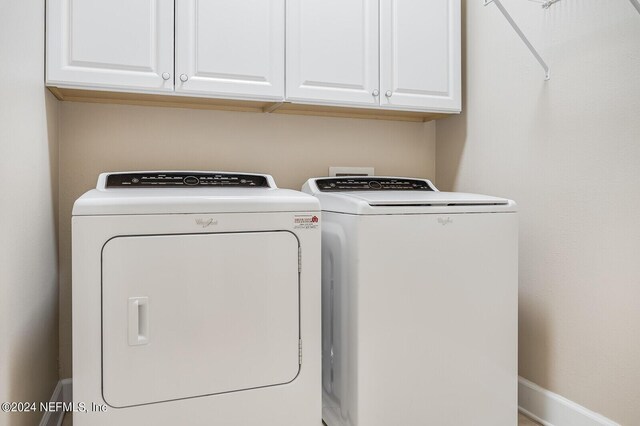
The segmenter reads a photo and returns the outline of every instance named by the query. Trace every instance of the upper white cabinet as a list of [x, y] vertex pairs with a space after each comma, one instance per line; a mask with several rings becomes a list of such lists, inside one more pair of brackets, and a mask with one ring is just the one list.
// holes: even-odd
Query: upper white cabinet
[[287, 100], [304, 103], [378, 107], [384, 109], [455, 112], [460, 111], [461, 101], [460, 75], [461, 65], [461, 25], [460, 0], [287, 0]]
[[461, 43], [460, 0], [381, 0], [380, 36], [381, 44], [381, 103], [384, 107], [399, 108], [423, 108], [446, 111], [461, 111]]
[[461, 0], [47, 0], [47, 83], [59, 99], [102, 99], [202, 106], [205, 102], [213, 107], [256, 111], [335, 114], [358, 116], [398, 117], [412, 120], [431, 119], [439, 113], [459, 112], [461, 108]]
[[349, 105], [368, 105], [373, 106], [378, 104], [379, 90], [378, 26], [379, 10], [378, 0], [287, 0], [287, 100]]
[[177, 0], [176, 5], [176, 75], [175, 92], [202, 94], [220, 97], [273, 99], [282, 100], [284, 96], [285, 0]]
[[110, 88], [116, 90], [134, 90], [173, 91], [173, 48], [174, 0], [47, 0], [47, 83], [53, 85], [69, 85], [92, 88]]

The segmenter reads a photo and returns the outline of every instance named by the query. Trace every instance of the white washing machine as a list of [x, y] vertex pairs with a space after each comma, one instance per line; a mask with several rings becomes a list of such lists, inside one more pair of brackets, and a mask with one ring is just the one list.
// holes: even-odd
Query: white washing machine
[[74, 205], [72, 222], [73, 240], [73, 402], [88, 412], [74, 412], [74, 425], [99, 425], [316, 426], [321, 424], [320, 304], [320, 248], [319, 205], [316, 198], [293, 190], [278, 189], [270, 175], [208, 172], [129, 172], [100, 174], [97, 187], [80, 197]]
[[517, 354], [518, 228], [515, 202], [505, 199], [471, 194], [439, 192], [428, 180], [378, 177], [311, 178], [302, 189], [320, 199], [322, 214], [323, 357], [323, 417], [328, 426], [423, 426], [438, 425], [512, 426], [517, 424]]

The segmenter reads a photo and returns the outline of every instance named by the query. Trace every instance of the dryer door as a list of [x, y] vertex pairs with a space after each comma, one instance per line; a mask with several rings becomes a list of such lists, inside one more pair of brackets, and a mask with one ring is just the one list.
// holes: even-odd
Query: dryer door
[[104, 245], [102, 256], [102, 339], [103, 343], [102, 374], [104, 400], [113, 407], [122, 407], [285, 384], [295, 379], [299, 371], [299, 303], [298, 240], [291, 232], [264, 232], [116, 237]]

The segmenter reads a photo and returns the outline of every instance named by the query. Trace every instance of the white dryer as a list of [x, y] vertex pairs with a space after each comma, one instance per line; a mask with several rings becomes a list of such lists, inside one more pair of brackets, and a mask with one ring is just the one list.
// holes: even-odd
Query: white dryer
[[89, 412], [74, 412], [74, 425], [101, 425], [318, 426], [321, 422], [320, 309], [320, 248], [319, 205], [316, 198], [299, 192], [277, 188], [270, 175], [209, 172], [128, 172], [100, 174], [97, 187], [80, 197], [74, 205], [72, 222], [73, 240], [73, 402]]
[[322, 214], [323, 358], [323, 418], [328, 426], [414, 426], [445, 425], [512, 426], [517, 424], [517, 349], [518, 233], [516, 207], [514, 201], [480, 195], [439, 192], [428, 180], [378, 177], [311, 178], [302, 189], [320, 199]]

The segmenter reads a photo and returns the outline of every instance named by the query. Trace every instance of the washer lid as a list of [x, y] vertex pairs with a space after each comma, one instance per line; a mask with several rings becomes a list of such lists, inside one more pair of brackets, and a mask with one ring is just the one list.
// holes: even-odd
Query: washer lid
[[73, 210], [73, 216], [104, 215], [162, 214], [253, 212], [305, 211], [319, 211], [318, 199], [296, 191], [277, 188], [272, 176], [246, 173], [181, 171], [173, 172], [156, 172], [134, 172], [104, 173], [100, 175], [96, 189], [89, 191], [76, 200]]
[[423, 179], [378, 177], [348, 177], [344, 178], [321, 178], [311, 179], [303, 186], [303, 191], [312, 194], [319, 199], [323, 211], [330, 211], [343, 213], [368, 215], [383, 214], [438, 213], [455, 213], [516, 211], [516, 206], [513, 201], [496, 197], [474, 194], [450, 192], [440, 192], [430, 181]]

